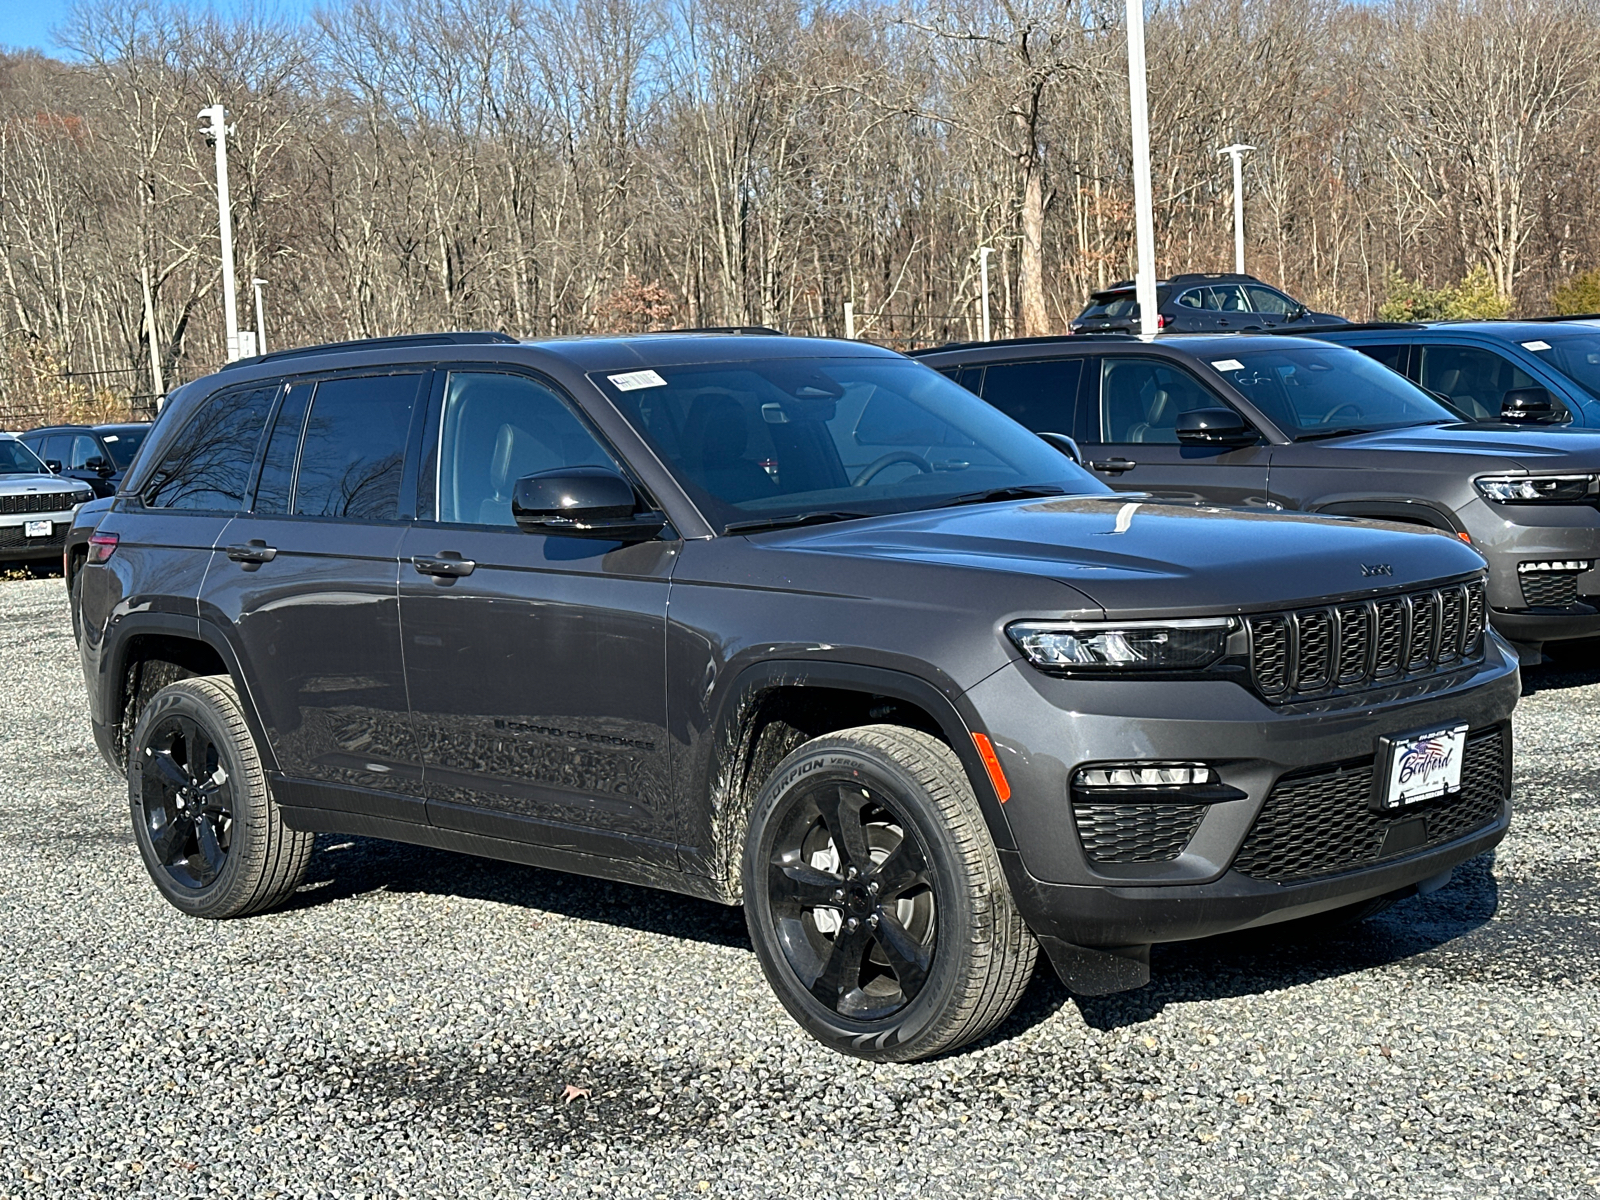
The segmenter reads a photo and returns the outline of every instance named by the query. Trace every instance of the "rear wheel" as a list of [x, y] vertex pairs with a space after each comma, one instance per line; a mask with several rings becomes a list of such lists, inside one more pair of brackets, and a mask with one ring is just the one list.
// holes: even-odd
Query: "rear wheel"
[[224, 918], [253, 914], [283, 902], [302, 881], [310, 856], [314, 836], [289, 829], [281, 821], [232, 683], [220, 677], [182, 679], [160, 690], [145, 707], [131, 741], [128, 774], [131, 814], [136, 839], [149, 874], [165, 898], [181, 911], [196, 917]]
[[747, 923], [766, 976], [789, 1013], [818, 1040], [842, 1052], [881, 1061], [913, 1061], [945, 1052], [984, 1035], [1011, 1013], [1032, 975], [1038, 948], [1013, 902], [971, 787], [952, 750], [928, 734], [895, 726], [870, 726], [808, 741], [779, 764], [756, 802], [747, 839], [743, 875]]

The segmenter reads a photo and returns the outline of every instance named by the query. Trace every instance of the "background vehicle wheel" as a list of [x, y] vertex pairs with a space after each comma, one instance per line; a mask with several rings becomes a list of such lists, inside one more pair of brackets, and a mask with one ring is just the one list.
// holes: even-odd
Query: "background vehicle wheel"
[[147, 704], [131, 740], [128, 773], [131, 812], [136, 840], [152, 880], [170, 903], [189, 915], [217, 919], [253, 914], [283, 902], [301, 882], [310, 858], [314, 836], [289, 829], [281, 822], [232, 683], [224, 678], [206, 677], [181, 680], [162, 689]]
[[881, 1061], [912, 1061], [929, 1057], [983, 1036], [1011, 1013], [1032, 975], [1038, 947], [1016, 909], [970, 785], [955, 754], [934, 736], [901, 727], [878, 725], [814, 739], [788, 755], [768, 779], [752, 811], [743, 865], [744, 902], [750, 935], [768, 980], [791, 1015], [818, 1040], [845, 1053]]

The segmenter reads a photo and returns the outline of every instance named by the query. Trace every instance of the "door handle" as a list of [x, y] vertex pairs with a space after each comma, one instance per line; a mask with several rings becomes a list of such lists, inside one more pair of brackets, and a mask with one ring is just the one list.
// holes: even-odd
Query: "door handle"
[[1123, 473], [1137, 466], [1135, 461], [1120, 457], [1114, 457], [1107, 460], [1091, 462], [1088, 465], [1095, 470], [1115, 474]]
[[228, 558], [235, 562], [247, 565], [258, 565], [273, 561], [277, 553], [277, 548], [268, 546], [262, 539], [252, 539], [249, 543], [227, 546], [225, 552]]
[[476, 566], [475, 561], [464, 559], [454, 552], [446, 552], [437, 556], [414, 556], [411, 560], [415, 569], [420, 573], [443, 579], [463, 577], [472, 574]]

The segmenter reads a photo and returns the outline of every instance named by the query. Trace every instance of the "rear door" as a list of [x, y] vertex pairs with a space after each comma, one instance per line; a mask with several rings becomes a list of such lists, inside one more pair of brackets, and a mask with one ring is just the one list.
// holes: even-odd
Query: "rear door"
[[1148, 491], [1161, 500], [1234, 506], [1266, 506], [1270, 450], [1264, 441], [1239, 448], [1180, 444], [1175, 423], [1180, 412], [1231, 406], [1181, 365], [1164, 357], [1108, 354], [1090, 363], [1085, 393], [1093, 398], [1096, 418], [1084, 449], [1089, 466], [1099, 478], [1118, 491]]
[[276, 780], [280, 802], [424, 822], [420, 759], [409, 718], [400, 641], [397, 583], [400, 543], [412, 513], [402, 504], [405, 476], [416, 472], [411, 426], [430, 373], [411, 366], [394, 372], [294, 379], [283, 391], [268, 438], [251, 509], [229, 524], [206, 578], [201, 614], [236, 627], [252, 689], [282, 776]]
[[991, 364], [984, 371], [978, 387], [983, 399], [1034, 432], [1077, 438], [1079, 433], [1078, 395], [1085, 362], [1081, 357]]
[[665, 539], [637, 544], [523, 533], [512, 520], [511, 497], [517, 478], [572, 465], [624, 468], [565, 393], [544, 379], [510, 370], [466, 365], [440, 371], [420, 485], [419, 519], [402, 539], [400, 589], [408, 687], [425, 758], [429, 817], [437, 826], [608, 857], [625, 857], [678, 866], [666, 728], [665, 656], [668, 581], [680, 542]]

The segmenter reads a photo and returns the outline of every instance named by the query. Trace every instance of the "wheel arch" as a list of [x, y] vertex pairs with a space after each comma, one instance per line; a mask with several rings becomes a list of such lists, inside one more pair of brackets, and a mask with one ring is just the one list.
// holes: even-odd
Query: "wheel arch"
[[1426, 526], [1456, 535], [1466, 532], [1465, 526], [1443, 506], [1429, 501], [1417, 499], [1346, 499], [1318, 506], [1310, 510], [1318, 514], [1372, 519]]
[[705, 866], [728, 903], [739, 901], [741, 890], [739, 867], [750, 812], [761, 787], [779, 761], [810, 738], [866, 724], [896, 724], [927, 731], [953, 749], [973, 790], [996, 848], [1015, 847], [1000, 801], [971, 735], [983, 730], [962, 700], [920, 676], [885, 668], [844, 663], [771, 660], [748, 666], [727, 690], [712, 722], [712, 750], [706, 779], [690, 793], [707, 797], [710, 839]]

